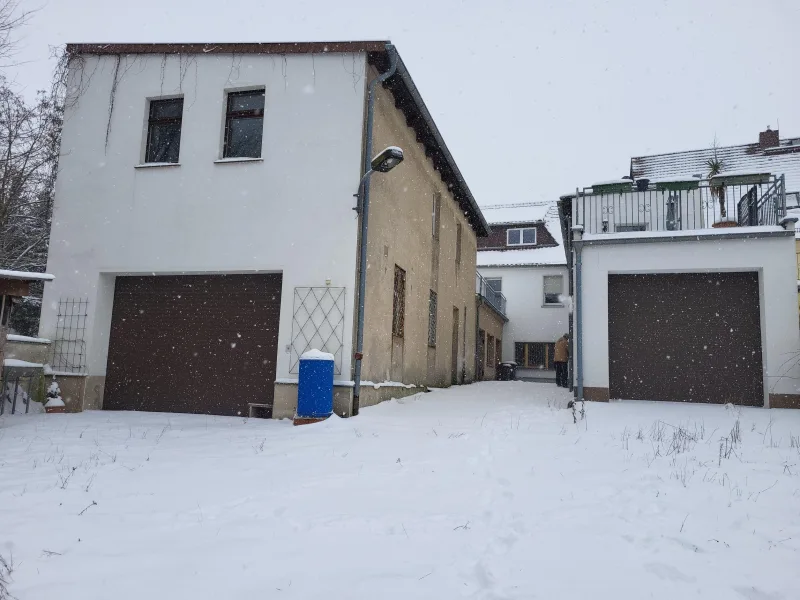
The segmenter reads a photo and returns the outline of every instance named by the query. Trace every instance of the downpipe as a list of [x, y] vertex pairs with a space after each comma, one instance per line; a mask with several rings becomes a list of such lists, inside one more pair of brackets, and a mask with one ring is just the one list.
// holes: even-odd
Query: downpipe
[[364, 309], [365, 302], [368, 223], [370, 190], [370, 163], [373, 151], [373, 134], [375, 93], [377, 86], [395, 74], [397, 65], [397, 53], [393, 45], [387, 43], [386, 50], [390, 60], [389, 68], [369, 83], [367, 101], [367, 115], [365, 131], [365, 144], [363, 174], [360, 186], [361, 191], [357, 209], [361, 219], [359, 253], [358, 303], [354, 375], [354, 385], [352, 409], [351, 413], [354, 417], [359, 414], [361, 378], [363, 351]]

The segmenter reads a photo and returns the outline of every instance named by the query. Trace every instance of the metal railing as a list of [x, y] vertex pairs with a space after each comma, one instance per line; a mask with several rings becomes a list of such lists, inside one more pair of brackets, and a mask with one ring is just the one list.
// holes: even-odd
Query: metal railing
[[693, 179], [652, 182], [646, 179], [628, 182], [622, 181], [590, 187], [578, 192], [573, 200], [572, 225], [582, 225], [585, 233], [608, 233], [642, 231], [683, 231], [725, 226], [748, 226], [777, 225], [786, 213], [785, 178], [766, 174], [724, 174], [707, 180]]
[[476, 293], [484, 299], [501, 314], [505, 316], [506, 314], [506, 298], [501, 292], [495, 291], [487, 280], [478, 273], [476, 273]]

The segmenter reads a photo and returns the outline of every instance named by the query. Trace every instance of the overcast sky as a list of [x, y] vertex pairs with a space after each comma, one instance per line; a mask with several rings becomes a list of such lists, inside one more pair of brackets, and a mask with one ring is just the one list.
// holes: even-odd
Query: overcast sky
[[627, 174], [631, 155], [708, 147], [716, 136], [721, 145], [754, 142], [765, 126], [779, 127], [783, 136], [800, 136], [800, 0], [553, 0], [371, 0], [283, 0], [22, 0], [23, 7], [41, 7], [21, 33], [17, 60], [25, 63], [8, 73], [29, 93], [48, 84], [50, 73], [49, 47], [71, 42], [199, 42], [388, 39], [395, 43], [479, 204], [553, 200], [572, 189]]

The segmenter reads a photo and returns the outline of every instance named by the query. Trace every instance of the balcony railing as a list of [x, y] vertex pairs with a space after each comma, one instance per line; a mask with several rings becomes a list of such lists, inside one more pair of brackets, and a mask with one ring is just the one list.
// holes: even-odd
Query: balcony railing
[[506, 316], [506, 298], [502, 293], [495, 291], [487, 280], [478, 273], [476, 273], [476, 293], [482, 297], [486, 301], [502, 315]]
[[677, 231], [702, 229], [725, 226], [748, 226], [777, 225], [786, 213], [785, 181], [783, 176], [778, 177], [768, 174], [725, 174], [705, 180], [695, 178], [653, 182], [643, 179], [635, 182], [623, 180], [593, 186], [578, 192], [573, 200], [572, 224], [584, 226], [584, 233], [607, 233], [641, 231]]

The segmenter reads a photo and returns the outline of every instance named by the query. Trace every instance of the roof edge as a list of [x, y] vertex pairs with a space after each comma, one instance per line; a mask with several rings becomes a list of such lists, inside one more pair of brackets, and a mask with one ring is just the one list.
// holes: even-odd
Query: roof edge
[[66, 45], [66, 54], [79, 55], [151, 54], [286, 54], [376, 52], [385, 51], [386, 46], [390, 41], [372, 41], [295, 42], [246, 42], [224, 43], [70, 43]]

